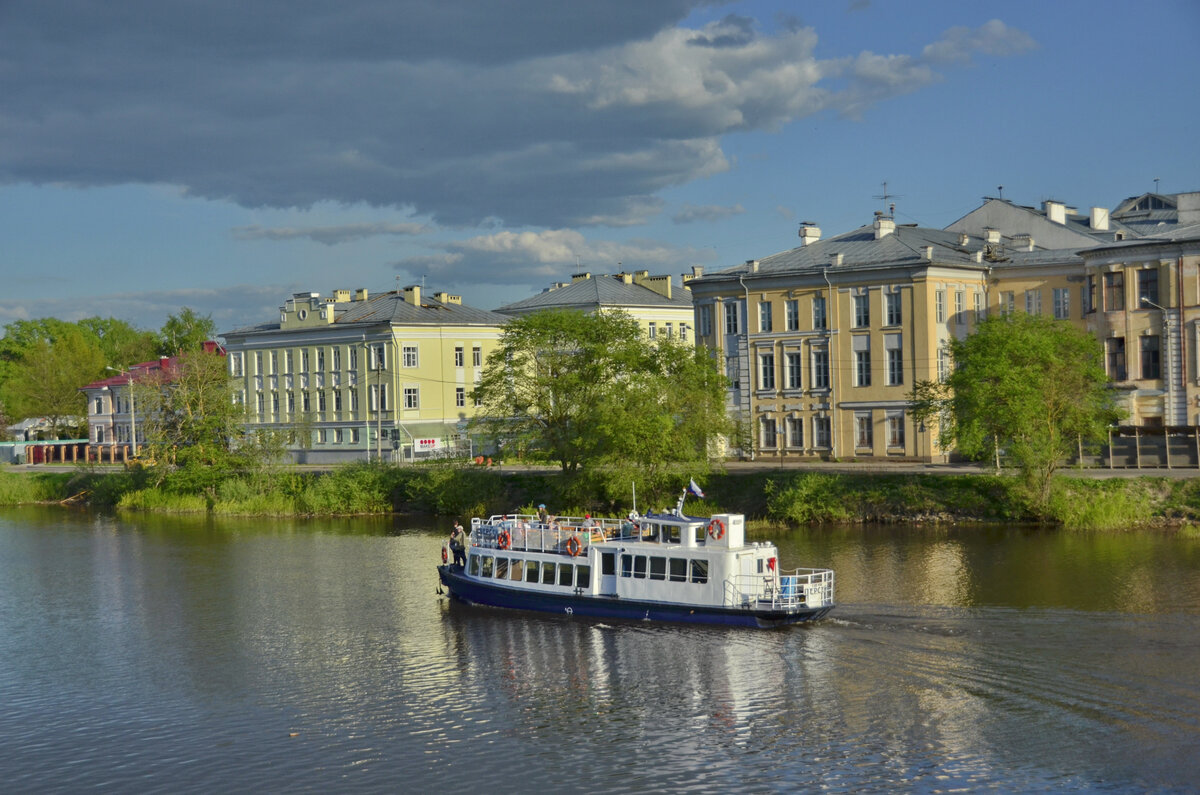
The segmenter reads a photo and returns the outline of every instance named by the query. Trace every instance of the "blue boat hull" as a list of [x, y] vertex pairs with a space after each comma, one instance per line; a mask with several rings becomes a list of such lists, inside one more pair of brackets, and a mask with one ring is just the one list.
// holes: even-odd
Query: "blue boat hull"
[[768, 628], [785, 626], [821, 618], [832, 609], [832, 605], [808, 610], [791, 611], [745, 608], [710, 607], [619, 599], [615, 597], [544, 593], [522, 590], [473, 580], [463, 575], [462, 569], [447, 565], [438, 566], [439, 577], [452, 596], [469, 604], [552, 613], [574, 617], [659, 621]]

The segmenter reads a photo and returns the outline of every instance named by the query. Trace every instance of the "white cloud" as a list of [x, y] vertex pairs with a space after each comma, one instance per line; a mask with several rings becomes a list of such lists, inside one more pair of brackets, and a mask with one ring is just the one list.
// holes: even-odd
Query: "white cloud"
[[685, 203], [672, 219], [675, 224], [682, 224], [700, 222], [713, 222], [745, 213], [745, 209], [740, 203], [730, 206], [707, 205], [699, 206]]

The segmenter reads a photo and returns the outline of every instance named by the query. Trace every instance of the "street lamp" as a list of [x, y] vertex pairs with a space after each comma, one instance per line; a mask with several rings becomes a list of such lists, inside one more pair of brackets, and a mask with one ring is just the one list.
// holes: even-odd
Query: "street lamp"
[[[1167, 309], [1152, 301], [1146, 296], [1141, 296], [1140, 303], [1159, 310], [1162, 314], [1162, 320], [1164, 341], [1162, 353], [1169, 371], [1171, 361], [1169, 349], [1171, 342], [1171, 320]], [[1169, 372], [1162, 372], [1166, 385], [1167, 402], [1170, 413], [1169, 417], [1164, 417], [1164, 425], [1169, 425], [1169, 421], [1175, 419], [1174, 412], [1176, 411], [1174, 389], [1174, 379]]]
[[126, 374], [129, 393], [129, 408], [131, 431], [132, 449], [134, 458], [138, 457], [138, 444], [136, 434], [136, 422], [132, 371], [122, 368], [118, 369], [110, 366], [106, 366], [106, 370], [122, 373]]

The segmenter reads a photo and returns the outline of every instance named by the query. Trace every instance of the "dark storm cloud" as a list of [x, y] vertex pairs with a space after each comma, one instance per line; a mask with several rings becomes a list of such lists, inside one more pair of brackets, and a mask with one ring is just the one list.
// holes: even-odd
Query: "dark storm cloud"
[[[976, 30], [958, 29], [921, 56], [860, 56], [826, 63], [814, 58], [815, 32], [799, 27], [770, 35], [757, 34], [751, 20], [732, 16], [695, 30], [676, 26], [701, 1], [576, 3], [558, 0], [345, 2], [191, 0], [100, 3], [66, 0], [0, 4], [0, 182], [94, 186], [136, 183], [180, 185], [192, 195], [255, 206], [308, 207], [320, 200], [394, 207], [447, 224], [476, 224], [488, 218], [510, 226], [627, 225], [641, 223], [662, 209], [657, 192], [730, 168], [719, 142], [729, 132], [769, 129], [827, 108], [856, 115], [869, 105], [937, 80], [936, 65], [958, 63], [975, 52], [1003, 54], [1018, 33], [997, 22]], [[839, 83], [835, 91], [820, 84], [831, 76]]]

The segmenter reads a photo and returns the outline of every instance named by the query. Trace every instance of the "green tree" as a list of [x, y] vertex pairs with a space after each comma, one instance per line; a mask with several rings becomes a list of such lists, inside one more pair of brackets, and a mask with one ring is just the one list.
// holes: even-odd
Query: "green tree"
[[127, 367], [150, 360], [158, 356], [158, 339], [154, 332], [137, 328], [123, 320], [94, 316], [77, 321], [77, 325], [84, 331], [94, 337], [108, 365], [116, 367]]
[[1045, 507], [1053, 472], [1071, 455], [1079, 441], [1099, 441], [1120, 417], [1103, 366], [1103, 351], [1097, 339], [1064, 321], [1023, 314], [990, 318], [980, 323], [975, 333], [948, 344], [954, 368], [945, 383], [918, 381], [909, 397], [914, 419], [939, 427], [939, 440], [943, 447], [956, 446], [960, 453], [976, 459], [997, 458], [1003, 449], [1022, 476], [1036, 509]]
[[23, 418], [37, 416], [46, 417], [51, 423], [53, 435], [57, 436], [60, 425], [68, 419], [86, 416], [86, 400], [79, 387], [94, 380], [104, 371], [104, 357], [92, 339], [74, 326], [64, 325], [56, 330], [53, 340], [38, 335], [11, 365], [2, 391], [4, 404], [14, 417]]
[[586, 314], [575, 311], [545, 311], [515, 319], [506, 325], [499, 347], [489, 355], [485, 370], [473, 396], [481, 402], [480, 420], [500, 443], [502, 451], [514, 451], [558, 462], [564, 472], [576, 472], [582, 467], [632, 463], [646, 468], [670, 461], [706, 461], [708, 439], [723, 429], [723, 379], [712, 360], [692, 347], [664, 341], [657, 347], [647, 339], [636, 321], [624, 313]]
[[245, 408], [234, 400], [234, 381], [228, 374], [225, 357], [215, 354], [198, 351], [180, 354], [174, 368], [159, 372], [157, 383], [147, 382], [138, 394], [147, 452], [160, 468], [160, 473], [171, 480], [181, 491], [209, 490], [228, 475], [242, 472], [252, 464], [253, 452], [258, 446], [243, 443]]
[[204, 342], [216, 338], [216, 326], [210, 315], [201, 316], [185, 305], [178, 314], [170, 315], [159, 333], [159, 353], [164, 356], [174, 356], [180, 353], [200, 352]]

